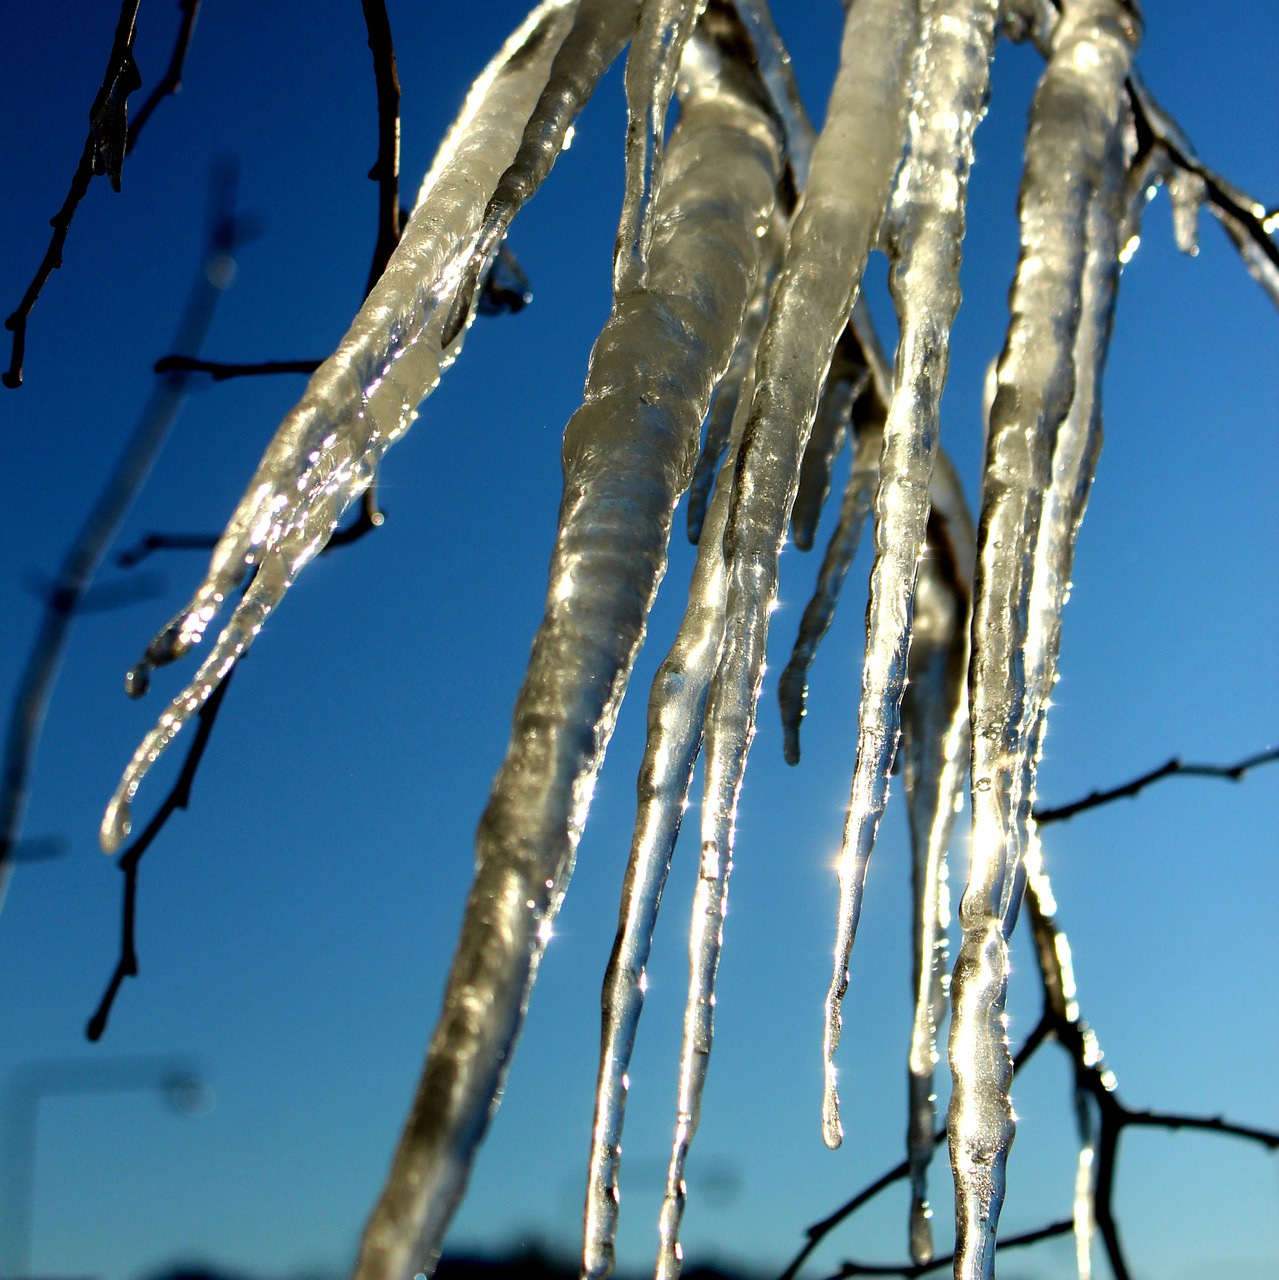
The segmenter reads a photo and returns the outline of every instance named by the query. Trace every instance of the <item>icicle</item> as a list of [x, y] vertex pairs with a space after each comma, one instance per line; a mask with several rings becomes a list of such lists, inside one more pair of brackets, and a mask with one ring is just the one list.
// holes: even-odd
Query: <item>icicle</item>
[[984, 112], [995, 33], [997, 0], [935, 0], [925, 24], [910, 115], [909, 151], [893, 196], [891, 239], [897, 255], [890, 277], [901, 333], [896, 361], [897, 387], [887, 416], [876, 506], [876, 557], [872, 572], [854, 779], [839, 866], [840, 901], [834, 967], [826, 1004], [823, 1136], [830, 1147], [842, 1141], [834, 1056], [841, 1034], [841, 1004], [848, 985], [848, 964], [858, 925], [865, 872], [887, 797], [889, 776], [899, 736], [901, 701], [909, 646], [916, 570], [928, 520], [928, 493], [937, 438], [940, 400], [948, 365], [950, 328], [959, 303], [958, 273], [973, 133]]
[[584, 403], [567, 426], [564, 445], [565, 489], [543, 620], [515, 709], [513, 735], [477, 835], [477, 872], [444, 1001], [422, 1078], [385, 1190], [366, 1231], [356, 1280], [398, 1280], [412, 1264], [429, 1272], [501, 1087], [549, 928], [567, 883], [590, 797], [665, 562], [675, 502], [689, 481], [698, 433], [714, 384], [730, 359], [754, 284], [780, 166], [780, 139], [725, 67], [705, 93], [692, 86], [670, 147], [649, 260], [648, 289], [621, 296], [594, 350]]
[[601, 76], [634, 33], [640, 0], [580, 0], [572, 27], [557, 50], [543, 89], [531, 113], [518, 117], [526, 121], [517, 152], [491, 194], [480, 231], [468, 260], [444, 334], [446, 345], [464, 327], [482, 273], [503, 240], [516, 214], [544, 181], [560, 153], [573, 121], [592, 95]]
[[756, 351], [767, 314], [767, 305], [774, 275], [771, 271], [760, 275], [738, 342], [728, 368], [716, 389], [707, 420], [705, 438], [698, 457], [688, 495], [688, 537], [693, 544], [699, 543], [717, 473], [728, 446], [738, 407], [745, 394], [745, 403], [749, 404], [749, 384]]
[[786, 153], [797, 189], [803, 191], [807, 186], [815, 134], [801, 100], [790, 56], [775, 26], [766, 0], [736, 0], [736, 8], [749, 32], [761, 75], [783, 124], [786, 138]]
[[918, 33], [918, 8], [914, 0], [862, 0], [849, 11], [827, 126], [814, 148], [808, 186], [797, 214], [756, 364], [756, 381], [738, 462], [724, 545], [729, 564], [725, 644], [708, 702], [701, 859], [690, 942], [690, 986], [684, 1026], [677, 1123], [660, 1223], [657, 1274], [667, 1280], [678, 1275], [682, 1251], [677, 1238], [684, 1205], [684, 1164], [697, 1121], [713, 1032], [714, 986], [733, 851], [733, 825], [763, 671], [769, 614], [775, 601], [778, 559], [797, 486], [799, 466], [837, 338], [844, 327], [879, 225], [901, 150], [910, 65]]
[[1115, 0], [1079, 0], [1065, 4], [1032, 111], [1020, 205], [1023, 250], [1011, 298], [1012, 319], [1000, 366], [988, 447], [974, 618], [970, 685], [973, 743], [973, 817], [969, 883], [961, 905], [963, 940], [954, 978], [950, 1053], [954, 1083], [949, 1118], [951, 1158], [956, 1184], [956, 1277], [988, 1280], [994, 1269], [994, 1243], [1015, 1119], [1008, 1096], [1011, 1070], [1004, 1020], [1009, 938], [1020, 898], [1027, 839], [1024, 775], [1038, 712], [1026, 687], [1025, 654], [1031, 583], [1044, 494], [1051, 477], [1054, 441], [1075, 392], [1074, 360], [1090, 203], [1101, 186], [1122, 107], [1125, 77], [1136, 36], [1136, 15]]
[[948, 979], [946, 930], [950, 917], [946, 857], [966, 771], [969, 746], [966, 685], [976, 535], [958, 479], [943, 453], [934, 469], [927, 545], [919, 569], [909, 663], [909, 681], [902, 700], [903, 775], [913, 847], [914, 945], [914, 1015], [909, 1056], [909, 1110], [907, 1143], [912, 1193], [909, 1236], [912, 1259], [920, 1266], [933, 1257], [926, 1175], [935, 1145], [936, 1111], [933, 1089], [938, 1030], [945, 1012]]
[[648, 0], [640, 6], [639, 25], [632, 42], [626, 66], [625, 82], [628, 111], [624, 200], [615, 253], [614, 286], [618, 294], [645, 285], [654, 205], [661, 188], [665, 122], [683, 49], [706, 0]]
[[[732, 428], [730, 445], [711, 502], [689, 590], [689, 600], [679, 631], [653, 682], [649, 704], [646, 749], [637, 784], [638, 804], [633, 840], [624, 882], [618, 932], [604, 981], [600, 1063], [584, 1219], [582, 1275], [592, 1280], [612, 1274], [619, 1203], [618, 1175], [629, 1066], [644, 997], [646, 969], [654, 926], [701, 743], [707, 694], [722, 645], [726, 584], [723, 543], [737, 449], [750, 400], [751, 380], [748, 370]], [[763, 282], [773, 279], [784, 239], [784, 227], [775, 218], [764, 258], [772, 264], [760, 273]]]
[[864, 524], [870, 512], [879, 475], [884, 407], [874, 390], [867, 387], [854, 408], [853, 419], [855, 440], [852, 463], [836, 525], [825, 552], [813, 594], [803, 612], [792, 654], [778, 681], [778, 695], [782, 718], [784, 759], [793, 766], [800, 763], [800, 729], [806, 710], [808, 675], [817, 648], [832, 622], [840, 593], [861, 539]]
[[850, 327], [838, 344], [820, 401], [807, 447], [804, 452], [791, 522], [792, 537], [797, 548], [806, 552], [812, 548], [817, 524], [829, 494], [832, 469], [849, 431], [854, 405], [867, 386], [870, 375], [860, 348]]
[[385, 450], [409, 428], [417, 408], [461, 345], [446, 348], [441, 339], [447, 305], [458, 282], [459, 258], [476, 234], [488, 197], [519, 145], [522, 121], [537, 100], [573, 16], [574, 5], [553, 0], [536, 9], [476, 81], [433, 166], [403, 240], [337, 350], [313, 376], [300, 402], [282, 422], [213, 554], [208, 573], [190, 605], [155, 638], [126, 683], [133, 697], [145, 693], [151, 669], [183, 655], [200, 641], [223, 602], [251, 566], [261, 566], [259, 576], [209, 658], [135, 753], [104, 820], [100, 840], [109, 853], [117, 848], [130, 829], [129, 805], [143, 776], [166, 745], [216, 688], [304, 565], [323, 548], [346, 507], [364, 493]]
[[1199, 174], [1183, 169], [1175, 169], [1168, 180], [1168, 190], [1173, 209], [1173, 224], [1175, 241], [1179, 250], [1189, 256], [1197, 255], [1199, 246], [1198, 225], [1207, 190], [1206, 182]]

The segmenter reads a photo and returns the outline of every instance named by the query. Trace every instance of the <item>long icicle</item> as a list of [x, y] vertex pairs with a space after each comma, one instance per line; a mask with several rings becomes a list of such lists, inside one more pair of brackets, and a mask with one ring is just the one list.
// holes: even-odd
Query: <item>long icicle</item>
[[171, 740], [204, 703], [249, 645], [302, 567], [323, 548], [347, 506], [365, 491], [384, 452], [413, 424], [418, 404], [434, 387], [461, 344], [445, 348], [440, 337], [458, 276], [458, 258], [474, 239], [490, 194], [518, 148], [524, 120], [539, 97], [576, 5], [552, 0], [535, 9], [477, 80], [439, 152], [400, 245], [336, 351], [313, 376], [297, 406], [284, 418], [212, 555], [209, 571], [189, 606], [156, 637], [128, 679], [134, 697], [145, 691], [151, 668], [179, 657], [198, 644], [226, 597], [253, 565], [261, 568], [228, 625], [186, 689], [173, 702], [136, 751], [106, 813], [100, 834], [104, 849], [113, 853], [130, 831], [130, 805], [143, 777]]
[[934, 468], [927, 544], [919, 566], [907, 685], [902, 701], [902, 769], [913, 848], [912, 885], [914, 902], [913, 981], [914, 1014], [908, 1061], [908, 1111], [907, 1146], [912, 1194], [909, 1227], [910, 1254], [917, 1265], [929, 1264], [933, 1255], [926, 1175], [935, 1147], [936, 1112], [934, 1086], [939, 1026], [944, 1018], [948, 988], [946, 931], [950, 916], [946, 857], [967, 767], [969, 736], [966, 689], [976, 535], [959, 481], [943, 453]]
[[[646, 989], [646, 968], [659, 907], [701, 745], [707, 695], [722, 646], [726, 589], [723, 538], [730, 499], [733, 468], [750, 399], [751, 377], [748, 370], [721, 472], [708, 511], [689, 590], [689, 602], [673, 644], [655, 676], [649, 703], [645, 753], [637, 781], [637, 811], [632, 844], [623, 885], [618, 931], [603, 983], [601, 1049], [584, 1215], [582, 1276], [592, 1280], [610, 1275], [614, 1265], [614, 1244], [620, 1204], [618, 1181], [625, 1104], [629, 1086], [629, 1066]], [[775, 272], [786, 233], [776, 217], [765, 255], [773, 263], [759, 278], [765, 295]]]
[[719, 80], [714, 93], [690, 89], [670, 151], [650, 256], [648, 289], [621, 296], [594, 350], [584, 403], [567, 426], [564, 445], [565, 489], [543, 620], [515, 709], [512, 738], [477, 834], [477, 870], [440, 1016], [415, 1099], [384, 1192], [368, 1223], [356, 1280], [402, 1280], [412, 1266], [429, 1273], [501, 1088], [549, 929], [567, 884], [596, 778], [665, 563], [675, 503], [690, 479], [698, 433], [713, 387], [730, 359], [753, 287], [780, 166], [780, 140], [768, 115], [751, 110]]
[[1008, 969], [1008, 940], [1020, 901], [1028, 836], [1021, 792], [1038, 708], [1028, 705], [1024, 649], [1044, 494], [1050, 483], [1054, 442], [1075, 393], [1074, 360], [1090, 204], [1103, 186], [1138, 24], [1135, 14], [1116, 0], [1068, 0], [1053, 35], [1051, 55], [1032, 108], [1020, 205], [1023, 250], [1011, 297], [1012, 322], [1000, 362], [988, 444], [974, 616], [970, 689], [973, 741], [973, 816], [969, 882], [960, 909], [964, 938], [955, 971], [950, 1046], [953, 1086], [948, 1125], [956, 1194], [956, 1278], [989, 1280], [994, 1272], [995, 1238], [1015, 1120], [1009, 1098], [1011, 1069], [1004, 1016]]
[[887, 798], [888, 782], [900, 732], [900, 708], [910, 637], [916, 567], [924, 540], [929, 508], [928, 494], [939, 429], [940, 400], [948, 367], [950, 329], [959, 303], [959, 265], [974, 131], [984, 112], [998, 6], [996, 0], [934, 0], [925, 28], [910, 115], [909, 153], [894, 193], [890, 233], [896, 257], [889, 279], [900, 323], [896, 387], [886, 423], [876, 507], [876, 557], [872, 573], [854, 778], [839, 865], [840, 902], [833, 974], [826, 1002], [823, 1138], [833, 1148], [842, 1141], [834, 1055], [842, 1032], [841, 1004], [848, 985], [848, 965], [859, 919], [865, 872]]
[[750, 411], [738, 460], [725, 542], [730, 577], [725, 644], [708, 702], [701, 856], [690, 940], [690, 984], [685, 1016], [675, 1134], [660, 1219], [657, 1275], [663, 1280], [678, 1276], [682, 1254], [678, 1239], [685, 1199], [684, 1165], [697, 1122], [713, 1033], [714, 988], [733, 852], [733, 827], [763, 672], [769, 617], [776, 598], [778, 560], [798, 482], [799, 467], [836, 342], [845, 325], [886, 206], [892, 177], [901, 155], [911, 64], [919, 32], [918, 0], [861, 0], [849, 10], [826, 127], [818, 141], [761, 345]]
[[[1110, 155], [1100, 187], [1088, 213], [1086, 262], [1081, 285], [1082, 308], [1075, 344], [1075, 389], [1069, 414], [1059, 430], [1054, 453], [1052, 480], [1044, 502], [1043, 531], [1037, 552], [1026, 646], [1029, 702], [1040, 707], [1022, 778], [1020, 801], [1028, 831], [1027, 874], [1040, 877], [1039, 900], [1051, 902], [1033, 812], [1049, 699], [1055, 681], [1060, 647], [1062, 609], [1069, 592], [1075, 542], [1087, 502], [1102, 443], [1101, 381], [1109, 345], [1119, 274], [1119, 246], [1138, 232], [1135, 221], [1124, 224], [1132, 205], [1127, 193], [1126, 171], [1131, 159], [1124, 154], [1124, 138], [1132, 132], [1129, 114], [1126, 110], [1110, 137]], [[1080, 1144], [1073, 1211], [1078, 1280], [1090, 1280], [1095, 1190], [1096, 1126], [1091, 1101], [1085, 1090], [1076, 1089], [1076, 1107]], [[1067, 998], [1073, 1002], [1073, 976]]]

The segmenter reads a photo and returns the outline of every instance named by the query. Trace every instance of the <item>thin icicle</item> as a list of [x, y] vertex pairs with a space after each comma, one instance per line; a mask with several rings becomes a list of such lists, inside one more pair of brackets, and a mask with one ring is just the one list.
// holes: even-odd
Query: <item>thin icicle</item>
[[959, 303], [959, 265], [974, 131], [985, 110], [998, 0], [935, 0], [928, 16], [917, 66], [910, 118], [909, 151], [894, 193], [890, 234], [896, 257], [889, 279], [900, 324], [896, 387], [886, 422], [876, 506], [876, 557], [872, 572], [854, 778], [838, 869], [840, 897], [834, 968], [826, 1002], [823, 1137], [832, 1148], [842, 1141], [835, 1061], [842, 1026], [841, 1009], [860, 912], [865, 873], [887, 797], [889, 777], [900, 733], [900, 707], [910, 640], [916, 570], [928, 520], [930, 480], [939, 431], [939, 406], [948, 366], [950, 329]]
[[129, 806], [145, 773], [187, 720], [196, 713], [245, 650], [299, 571], [324, 547], [345, 508], [365, 491], [385, 450], [404, 433], [461, 343], [445, 349], [440, 340], [447, 306], [458, 281], [458, 259], [476, 233], [489, 196], [520, 142], [520, 124], [537, 101], [576, 6], [554, 0], [537, 8], [476, 81], [433, 166], [404, 237], [334, 355], [313, 376], [300, 402], [282, 422], [213, 554], [209, 571], [190, 605], [158, 635], [127, 679], [134, 697], [146, 691], [151, 669], [183, 655], [199, 642], [227, 596], [252, 565], [260, 566], [257, 577], [206, 661], [134, 754], [104, 819], [100, 840], [109, 853], [116, 849], [130, 830]]
[[699, 544], [713, 488], [728, 446], [738, 407], [745, 394], [745, 404], [749, 404], [749, 387], [756, 351], [766, 318], [773, 273], [761, 273], [734, 352], [724, 376], [717, 387], [707, 420], [705, 435], [688, 493], [688, 537], [693, 544]]
[[973, 733], [973, 817], [969, 882], [961, 907], [963, 941], [954, 976], [950, 1050], [953, 1084], [949, 1121], [952, 1168], [956, 1184], [956, 1276], [961, 1280], [989, 1280], [994, 1270], [994, 1243], [1015, 1121], [1008, 1095], [1011, 1073], [1004, 1014], [1008, 969], [1008, 939], [1020, 902], [1027, 842], [1024, 774], [1039, 709], [1028, 702], [1024, 649], [1043, 497], [1051, 478], [1054, 442], [1075, 392], [1074, 350], [1079, 320], [1090, 205], [1104, 184], [1138, 22], [1134, 13], [1115, 0], [1068, 0], [1053, 36], [1052, 53], [1033, 105], [1020, 204], [1023, 250], [1011, 297], [1012, 320], [1000, 364], [988, 446], [973, 631], [970, 692]]
[[775, 26], [766, 0], [735, 0], [737, 10], [749, 33], [762, 78], [770, 93], [774, 106], [783, 122], [786, 141], [786, 156], [791, 168], [797, 190], [803, 191], [807, 186], [815, 135], [800, 96], [790, 56]]
[[783, 729], [783, 750], [786, 763], [797, 765], [800, 759], [800, 729], [806, 710], [809, 671], [819, 645], [832, 623], [845, 578], [856, 554], [877, 487], [882, 449], [884, 407], [873, 388], [867, 387], [853, 411], [854, 437], [853, 458], [836, 525], [828, 543], [812, 596], [804, 610], [790, 659], [778, 680], [778, 693]]
[[708, 702], [701, 858], [690, 941], [690, 980], [682, 1049], [677, 1123], [660, 1222], [657, 1274], [665, 1280], [678, 1275], [682, 1253], [678, 1238], [685, 1198], [684, 1165], [697, 1122], [713, 1033], [714, 987], [733, 852], [733, 827], [763, 671], [769, 616], [776, 598], [778, 560], [796, 490], [801, 459], [836, 342], [845, 325], [882, 217], [902, 145], [911, 61], [918, 36], [917, 0], [861, 0], [849, 10], [827, 125], [815, 147], [807, 187], [796, 218], [760, 349], [751, 407], [738, 460], [724, 546], [730, 567], [725, 644]]
[[584, 403], [565, 428], [565, 487], [544, 615], [515, 710], [512, 738], [477, 833], [477, 870], [441, 1012], [421, 1081], [384, 1190], [366, 1229], [356, 1280], [402, 1280], [413, 1267], [430, 1272], [503, 1082], [541, 955], [568, 880], [595, 781], [665, 563], [674, 507], [690, 476], [700, 427], [715, 382], [727, 366], [751, 295], [780, 170], [780, 141], [771, 122], [736, 86], [733, 67], [725, 65], [711, 84], [691, 86], [670, 148], [650, 256], [648, 290], [621, 295], [593, 352]]
[[652, 236], [653, 212], [661, 188], [665, 122], [683, 49], [706, 0], [647, 0], [641, 5], [638, 28], [631, 42], [625, 76], [628, 119], [625, 152], [625, 192], [615, 251], [614, 288], [619, 294], [646, 284], [648, 252]]
[[525, 123], [517, 152], [495, 187], [484, 214], [483, 224], [465, 267], [444, 336], [446, 345], [465, 324], [484, 269], [498, 249], [517, 213], [543, 182], [563, 148], [573, 121], [592, 95], [602, 75], [635, 32], [640, 0], [580, 0], [572, 26], [557, 51], [543, 90], [530, 114], [519, 116]]
[[[688, 605], [673, 645], [655, 676], [649, 702], [646, 747], [637, 782], [638, 805], [632, 845], [623, 885], [618, 932], [603, 983], [601, 1049], [584, 1218], [582, 1275], [592, 1280], [612, 1274], [619, 1203], [618, 1177], [629, 1066], [643, 1004], [652, 935], [701, 744], [707, 695], [722, 645], [726, 587], [723, 539], [731, 493], [732, 473], [750, 399], [751, 379], [748, 369], [726, 457], [710, 505], [690, 585]], [[775, 218], [760, 277], [765, 297], [780, 255], [785, 230]]]
[[921, 1266], [933, 1257], [926, 1175], [935, 1146], [936, 1109], [933, 1089], [939, 1027], [944, 1017], [947, 995], [947, 928], [950, 916], [946, 857], [967, 767], [969, 748], [966, 685], [976, 533], [957, 477], [943, 453], [934, 469], [927, 543], [918, 573], [908, 684], [902, 699], [902, 768], [913, 848], [914, 946], [914, 1014], [908, 1064], [909, 1094], [907, 1145], [912, 1193], [909, 1234], [912, 1259]]
[[817, 525], [829, 494], [832, 470], [849, 432], [855, 403], [867, 386], [870, 374], [858, 342], [850, 327], [838, 344], [821, 398], [809, 440], [803, 456], [798, 487], [791, 520], [791, 534], [796, 547], [804, 552], [812, 549]]

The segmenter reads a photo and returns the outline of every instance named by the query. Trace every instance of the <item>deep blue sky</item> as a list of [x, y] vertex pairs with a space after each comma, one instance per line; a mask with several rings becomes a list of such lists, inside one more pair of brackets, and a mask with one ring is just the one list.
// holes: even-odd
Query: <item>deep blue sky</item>
[[[536, 295], [524, 314], [483, 323], [383, 473], [384, 530], [308, 571], [261, 638], [227, 702], [192, 803], [142, 865], [139, 978], [126, 986], [104, 1043], [86, 1046], [81, 1031], [115, 960], [120, 876], [95, 847], [101, 810], [134, 746], [187, 672], [165, 673], [142, 705], [123, 698], [122, 674], [199, 578], [198, 554], [162, 559], [163, 597], [79, 619], [46, 729], [26, 831], [66, 837], [65, 858], [18, 869], [0, 925], [0, 1078], [20, 1061], [180, 1051], [195, 1055], [218, 1097], [210, 1116], [179, 1121], [146, 1096], [54, 1100], [40, 1113], [33, 1271], [126, 1279], [193, 1257], [265, 1277], [343, 1272], [382, 1177], [437, 1006], [470, 873], [472, 832], [506, 743], [510, 708], [540, 611], [558, 496], [559, 435], [580, 394], [590, 342], [605, 317], [621, 170], [621, 84], [614, 72], [581, 120], [575, 143], [510, 237]], [[30, 326], [25, 388], [0, 396], [9, 472], [0, 609], [4, 706], [36, 620], [25, 580], [53, 570], [147, 394], [199, 252], [208, 171], [220, 152], [240, 157], [242, 205], [265, 220], [217, 317], [207, 351], [226, 360], [325, 355], [359, 304], [373, 239], [374, 94], [359, 5], [210, 3], [200, 19], [182, 96], [161, 106], [126, 168], [122, 195], [95, 183]], [[1177, 255], [1162, 194], [1124, 281], [1105, 399], [1108, 443], [1080, 546], [1041, 792], [1052, 802], [1130, 777], [1170, 755], [1230, 760], [1276, 740], [1275, 568], [1279, 318], [1205, 214], [1199, 258]], [[819, 1144], [820, 1024], [834, 920], [833, 859], [848, 795], [866, 555], [814, 673], [803, 767], [784, 767], [770, 675], [742, 805], [709, 1091], [694, 1155], [685, 1235], [691, 1257], [777, 1264], [800, 1243], [802, 1228], [900, 1158], [909, 1008], [906, 824], [890, 813], [871, 871], [844, 1036], [847, 1143], [834, 1155]], [[1076, 955], [1082, 999], [1129, 1102], [1278, 1126], [1274, 851], [1279, 772], [1237, 786], [1184, 780], [1051, 832], [1046, 851]], [[609, 758], [506, 1095], [450, 1241], [486, 1251], [536, 1240], [570, 1248], [577, 1228], [597, 1050], [598, 996], [629, 838], [648, 684], [677, 623], [691, 559], [682, 533]], [[0, 51], [4, 178], [0, 207], [0, 311], [20, 297], [70, 177], [115, 20], [114, 4], [13, 5]], [[1279, 1254], [1275, 1162], [1221, 1139], [1136, 1133], [1127, 1137], [1119, 1205], [1136, 1273], [1174, 1280], [1273, 1276]], [[1279, 197], [1279, 111], [1272, 90], [1279, 32], [1269, 0], [1150, 3], [1142, 70], [1209, 162], [1264, 200]], [[1015, 253], [1016, 168], [1037, 57], [1006, 46], [996, 64], [993, 110], [978, 135], [970, 239], [942, 438], [975, 490], [982, 371], [998, 350]], [[205, 389], [193, 397], [124, 534], [219, 529], [301, 379], [281, 378]], [[628, 1111], [621, 1255], [647, 1266], [673, 1111], [692, 861], [683, 845], [668, 889]], [[402, 87], [405, 188], [411, 195], [468, 83], [523, 14], [521, 2], [490, 0], [464, 7], [392, 5]], [[1020, 1080], [1007, 1227], [1023, 1230], [1068, 1212], [1072, 1168], [1066, 1071], [1050, 1052]], [[819, 118], [836, 57], [837, 3], [777, 5], [811, 108]], [[904, 1255], [905, 1196], [893, 1195], [822, 1257]], [[786, 552], [771, 671], [783, 663], [817, 563]], [[177, 10], [143, 5], [137, 56], [149, 84], [165, 67]], [[1009, 1260], [1005, 1277], [1069, 1275], [1068, 1245]], [[1014, 1038], [1037, 1016], [1034, 976], [1025, 950], [1010, 998]], [[138, 816], [163, 793], [163, 772], [141, 795]]]

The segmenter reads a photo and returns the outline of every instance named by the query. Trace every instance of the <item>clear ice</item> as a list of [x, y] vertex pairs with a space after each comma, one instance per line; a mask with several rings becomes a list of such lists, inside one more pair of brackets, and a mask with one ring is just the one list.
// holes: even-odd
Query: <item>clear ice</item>
[[[432, 1269], [497, 1100], [666, 559], [676, 503], [689, 491], [688, 532], [699, 548], [683, 622], [653, 684], [633, 839], [604, 994], [600, 1062], [583, 1231], [582, 1276], [602, 1280], [613, 1268], [623, 1119], [653, 931], [699, 752], [706, 757], [675, 1134], [658, 1228], [657, 1276], [679, 1275], [686, 1164], [706, 1080], [739, 796], [752, 738], [784, 537], [810, 548], [846, 441], [853, 461], [814, 591], [779, 686], [786, 759], [796, 764], [811, 667], [871, 511], [876, 539], [854, 772], [840, 864], [837, 936], [825, 1012], [823, 1138], [841, 1140], [834, 1057], [865, 873], [899, 744], [913, 848], [913, 1018], [908, 1060], [909, 1248], [917, 1265], [933, 1258], [927, 1180], [936, 1122], [934, 1076], [947, 1001], [948, 847], [966, 771], [971, 774], [972, 850], [950, 1001], [951, 1137], [959, 1280], [993, 1277], [995, 1236], [1014, 1128], [1005, 1022], [1009, 938], [1025, 892], [1049, 1002], [1080, 1031], [1091, 1066], [1101, 1054], [1077, 1013], [1068, 944], [1058, 925], [1031, 812], [1078, 531], [1101, 446], [1100, 390], [1120, 265], [1135, 251], [1143, 207], [1159, 183], [1168, 185], [1178, 245], [1193, 254], [1203, 204], [1220, 220], [1252, 273], [1279, 306], [1278, 216], [1209, 170], [1130, 65], [1141, 23], [1131, 0], [863, 0], [849, 4], [825, 127], [815, 136], [765, 0], [545, 0], [478, 78], [425, 179], [402, 242], [334, 355], [320, 368], [268, 447], [192, 601], [152, 642], [126, 683], [141, 695], [154, 668], [198, 647], [229, 594], [252, 574], [227, 626], [131, 760], [102, 823], [108, 852], [129, 834], [131, 801], [152, 763], [230, 671], [459, 352], [486, 271], [517, 214], [546, 177], [603, 73], [628, 43], [625, 187], [613, 263], [613, 310], [593, 350], [583, 403], [564, 430], [564, 495], [542, 622], [515, 709], [512, 738], [478, 831], [476, 878], [423, 1075], [355, 1269], [358, 1280], [400, 1280]], [[975, 130], [984, 113], [996, 33], [1033, 42], [1048, 61], [1033, 104], [1019, 207], [1021, 251], [1005, 345], [994, 376], [978, 532], [938, 438]], [[1096, 1152], [1094, 1103], [1081, 1093], [1074, 1219], [1079, 1276], [1090, 1275]], [[887, 252], [901, 340], [889, 367], [858, 291], [870, 250]]]

